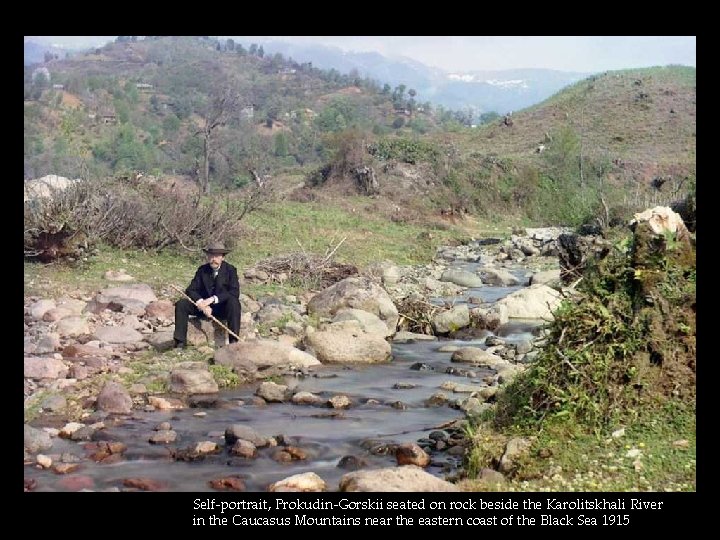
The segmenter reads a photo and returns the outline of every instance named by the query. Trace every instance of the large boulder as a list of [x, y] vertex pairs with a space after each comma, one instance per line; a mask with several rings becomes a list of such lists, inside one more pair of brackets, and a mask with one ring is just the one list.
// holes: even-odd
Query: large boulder
[[236, 372], [244, 373], [250, 377], [260, 376], [265, 377], [283, 373], [292, 370], [304, 369], [321, 364], [315, 357], [290, 345], [272, 340], [258, 339], [252, 339], [233, 343], [219, 349], [215, 352], [214, 359], [216, 364], [232, 367]]
[[309, 314], [323, 317], [332, 318], [343, 308], [353, 308], [373, 313], [383, 321], [391, 331], [395, 332], [398, 320], [398, 311], [387, 292], [368, 277], [349, 277], [331, 286], [314, 296], [307, 305]]
[[560, 305], [562, 298], [559, 292], [543, 284], [537, 284], [517, 291], [500, 300], [495, 304], [507, 307], [507, 316], [510, 318], [521, 318], [553, 320], [553, 311]]
[[646, 223], [649, 229], [657, 236], [661, 236], [667, 233], [675, 234], [679, 240], [681, 240], [689, 237], [689, 233], [680, 215], [673, 211], [670, 207], [657, 206], [640, 213], [636, 213], [630, 223], [631, 226], [634, 230], [640, 223]]
[[357, 321], [344, 321], [328, 325], [325, 330], [309, 333], [305, 339], [305, 344], [322, 363], [378, 363], [388, 361], [391, 356], [391, 346], [381, 335], [364, 332]]

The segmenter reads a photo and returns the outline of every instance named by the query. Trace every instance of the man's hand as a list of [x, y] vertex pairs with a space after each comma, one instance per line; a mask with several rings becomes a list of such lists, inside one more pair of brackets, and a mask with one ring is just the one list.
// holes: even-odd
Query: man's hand
[[209, 298], [207, 299], [200, 299], [195, 303], [198, 308], [202, 312], [207, 316], [210, 316], [212, 312], [211, 306], [214, 302], [214, 298]]

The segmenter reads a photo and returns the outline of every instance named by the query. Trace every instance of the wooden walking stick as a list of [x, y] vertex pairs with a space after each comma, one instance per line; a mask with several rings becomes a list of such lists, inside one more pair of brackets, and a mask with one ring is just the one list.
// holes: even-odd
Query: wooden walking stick
[[[221, 327], [234, 337], [239, 340], [241, 340], [241, 338], [227, 327], [226, 325], [221, 322], [211, 314], [207, 316], [215, 322]], [[170, 284], [170, 286], [179, 292], [195, 305], [195, 301], [190, 297], [181, 289], [173, 284]]]

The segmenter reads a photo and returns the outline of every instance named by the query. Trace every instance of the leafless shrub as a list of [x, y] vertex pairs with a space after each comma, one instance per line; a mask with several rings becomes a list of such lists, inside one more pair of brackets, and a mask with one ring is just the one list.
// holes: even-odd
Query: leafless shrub
[[292, 282], [303, 288], [314, 289], [324, 289], [341, 280], [359, 273], [358, 268], [354, 265], [339, 263], [331, 260], [346, 238], [343, 238], [337, 245], [328, 247], [324, 255], [306, 252], [301, 246], [302, 252], [292, 252], [259, 261], [255, 266], [255, 270], [261, 270], [273, 276], [284, 274]]
[[261, 207], [275, 196], [270, 185], [249, 187], [241, 192], [224, 196], [202, 197], [198, 194], [190, 196], [179, 192], [158, 192], [148, 185], [107, 180], [80, 183], [50, 197], [32, 199], [25, 202], [25, 256], [43, 261], [78, 255], [101, 241], [120, 248], [136, 248], [161, 250], [173, 245], [191, 251], [198, 251], [212, 240], [222, 240], [229, 244], [240, 231], [240, 222], [249, 213]]
[[434, 335], [432, 321], [434, 316], [445, 309], [444, 307], [431, 304], [421, 299], [414, 298], [411, 296], [403, 299], [397, 303], [397, 307], [400, 317], [397, 328], [400, 330], [423, 334]]

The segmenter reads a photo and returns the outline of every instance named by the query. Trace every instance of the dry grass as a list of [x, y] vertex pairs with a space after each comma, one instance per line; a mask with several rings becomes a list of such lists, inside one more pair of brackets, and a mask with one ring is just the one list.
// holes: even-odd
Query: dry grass
[[551, 145], [545, 135], [552, 137], [560, 130], [567, 127], [582, 135], [588, 156], [607, 156], [622, 163], [621, 169], [616, 172], [619, 176], [648, 182], [660, 174], [685, 175], [695, 171], [696, 92], [694, 68], [673, 67], [610, 72], [584, 80], [557, 94], [544, 102], [514, 114], [512, 127], [502, 126], [499, 121], [467, 132], [441, 134], [442, 139], [455, 145], [466, 155], [472, 152], [508, 157], [527, 163], [539, 163], [543, 155], [534, 153], [539, 144]]

